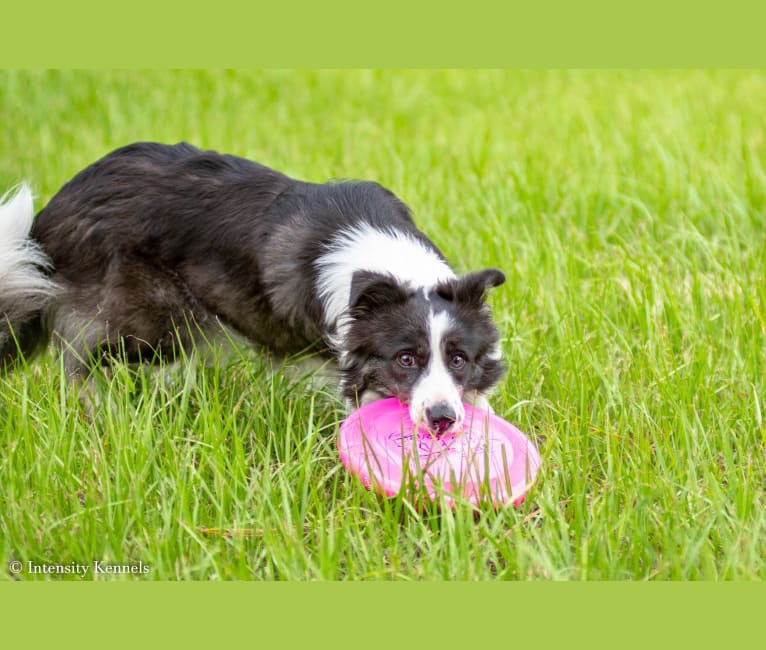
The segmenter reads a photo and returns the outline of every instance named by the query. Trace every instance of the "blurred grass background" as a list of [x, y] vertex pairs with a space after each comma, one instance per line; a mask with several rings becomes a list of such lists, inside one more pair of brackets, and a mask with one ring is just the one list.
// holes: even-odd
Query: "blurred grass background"
[[763, 419], [766, 318], [766, 118], [766, 74], [749, 71], [451, 71], [136, 71], [128, 72], [0, 71], [0, 189], [28, 179], [42, 206], [75, 172], [112, 149], [135, 140], [179, 141], [249, 157], [302, 179], [363, 178], [378, 180], [400, 196], [459, 271], [497, 264], [509, 281], [491, 297], [510, 369], [493, 402], [497, 412], [534, 436], [543, 454], [543, 471], [523, 507], [473, 513], [470, 509], [417, 511], [403, 497], [386, 502], [367, 492], [340, 467], [333, 443], [343, 411], [332, 391], [270, 370], [269, 357], [247, 350], [209, 369], [195, 363], [168, 386], [140, 381], [125, 368], [101, 386], [114, 404], [97, 427], [85, 422], [52, 354], [0, 379], [0, 550], [4, 561], [142, 560], [153, 568], [148, 578], [365, 579], [527, 579], [763, 578], [766, 574], [766, 430]]

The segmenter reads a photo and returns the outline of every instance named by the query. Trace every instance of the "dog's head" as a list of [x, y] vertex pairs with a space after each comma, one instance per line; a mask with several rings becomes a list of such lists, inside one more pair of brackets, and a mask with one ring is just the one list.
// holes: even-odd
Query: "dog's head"
[[349, 314], [341, 361], [344, 395], [353, 402], [363, 404], [382, 397], [393, 396], [408, 404], [412, 420], [425, 426], [435, 433], [443, 433], [461, 424], [465, 414], [463, 404], [464, 398], [487, 393], [503, 374], [498, 333], [485, 300], [487, 290], [503, 283], [506, 277], [498, 269], [488, 269], [443, 282], [435, 286], [415, 289], [404, 285], [393, 276], [362, 271], [354, 274], [351, 290]]

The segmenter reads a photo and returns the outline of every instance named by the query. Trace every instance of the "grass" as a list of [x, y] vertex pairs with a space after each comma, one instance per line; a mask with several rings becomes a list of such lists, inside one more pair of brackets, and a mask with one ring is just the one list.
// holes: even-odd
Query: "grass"
[[753, 72], [507, 72], [502, 71], [314, 72], [0, 72], [0, 189], [29, 178], [43, 205], [72, 174], [113, 148], [134, 140], [180, 141], [247, 156], [307, 180], [347, 177], [375, 178], [410, 203], [417, 220], [461, 271], [494, 265], [504, 268], [509, 281], [491, 297], [509, 367], [493, 402], [498, 413], [535, 437], [543, 458], [542, 474], [523, 505], [474, 513], [468, 508], [415, 510], [406, 498], [382, 499], [367, 491], [341, 467], [334, 443], [343, 408], [331, 390], [281, 372], [266, 355], [244, 349], [207, 367], [194, 360], [167, 383], [148, 381], [120, 365], [100, 386], [111, 402], [94, 425], [84, 419], [52, 353], [0, 379], [0, 561], [145, 563], [151, 570], [140, 579], [635, 579], [762, 579], [766, 577], [766, 238], [766, 74]]

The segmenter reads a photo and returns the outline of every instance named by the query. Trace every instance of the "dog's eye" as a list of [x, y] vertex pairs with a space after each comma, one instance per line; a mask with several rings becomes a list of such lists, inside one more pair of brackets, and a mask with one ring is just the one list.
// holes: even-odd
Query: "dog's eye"
[[464, 367], [467, 360], [465, 355], [459, 353], [452, 356], [449, 364], [452, 369], [458, 370]]
[[415, 367], [416, 361], [414, 355], [408, 352], [399, 352], [396, 358], [399, 365], [405, 368], [410, 368]]

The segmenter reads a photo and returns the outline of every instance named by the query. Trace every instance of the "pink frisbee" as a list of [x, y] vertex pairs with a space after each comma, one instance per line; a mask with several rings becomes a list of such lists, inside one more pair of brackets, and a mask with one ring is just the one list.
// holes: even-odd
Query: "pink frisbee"
[[352, 412], [340, 426], [338, 445], [341, 461], [348, 470], [359, 477], [364, 485], [390, 497], [413, 485], [420, 494], [424, 491], [432, 500], [441, 494], [452, 507], [458, 498], [474, 503], [490, 502], [497, 506], [512, 500], [516, 506], [523, 501], [525, 493], [534, 482], [541, 462], [538, 450], [524, 434], [502, 418], [465, 404], [465, 419], [461, 431], [435, 435], [423, 428], [417, 428], [410, 419], [408, 409], [393, 397], [371, 403]]

